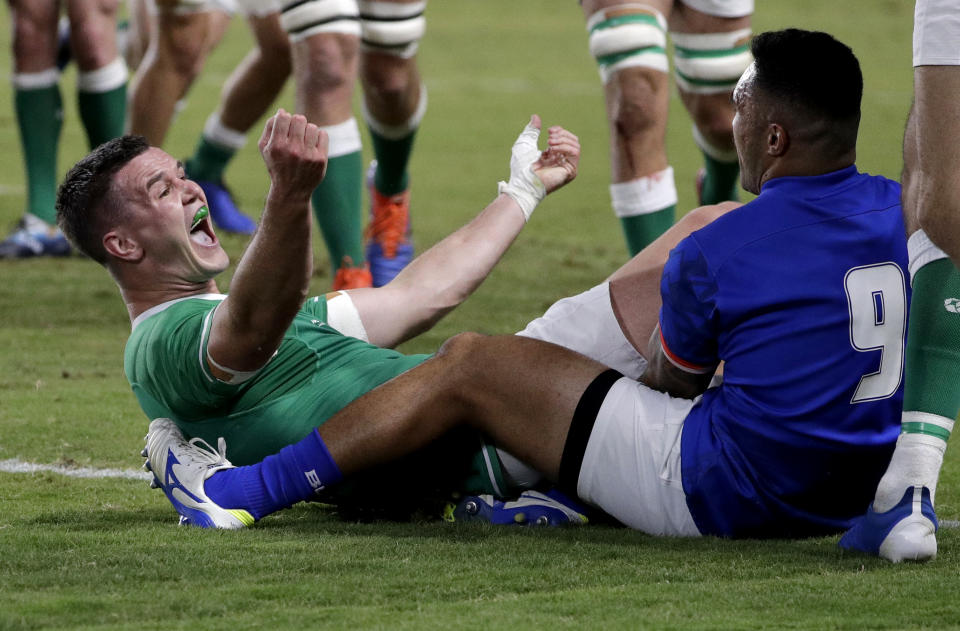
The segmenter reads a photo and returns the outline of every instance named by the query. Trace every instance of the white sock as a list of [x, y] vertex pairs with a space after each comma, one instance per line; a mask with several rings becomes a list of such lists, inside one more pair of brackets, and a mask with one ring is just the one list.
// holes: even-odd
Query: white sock
[[917, 433], [906, 433], [899, 436], [895, 450], [887, 470], [879, 483], [873, 508], [877, 512], [885, 512], [897, 504], [902, 498], [908, 487], [915, 486], [925, 486], [930, 489], [931, 503], [934, 500], [938, 478], [947, 442], [935, 437]]

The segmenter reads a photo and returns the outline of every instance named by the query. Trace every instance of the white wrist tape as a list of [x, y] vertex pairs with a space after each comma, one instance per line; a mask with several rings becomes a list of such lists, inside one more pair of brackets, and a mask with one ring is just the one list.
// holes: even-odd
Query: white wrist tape
[[533, 173], [532, 166], [539, 158], [541, 153], [537, 146], [540, 130], [528, 123], [512, 147], [510, 166], [510, 177], [509, 182], [498, 182], [498, 193], [507, 194], [518, 203], [527, 222], [538, 204], [546, 195], [545, 187], [539, 177]]

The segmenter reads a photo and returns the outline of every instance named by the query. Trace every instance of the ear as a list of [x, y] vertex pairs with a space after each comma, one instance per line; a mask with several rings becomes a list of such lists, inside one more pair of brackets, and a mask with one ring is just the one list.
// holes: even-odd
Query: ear
[[767, 154], [776, 157], [782, 157], [788, 150], [790, 143], [790, 139], [786, 129], [776, 123], [769, 123], [767, 130]]
[[103, 236], [102, 243], [107, 253], [116, 258], [125, 261], [134, 263], [138, 262], [143, 258], [144, 254], [143, 248], [135, 241], [129, 237], [115, 231], [110, 231]]

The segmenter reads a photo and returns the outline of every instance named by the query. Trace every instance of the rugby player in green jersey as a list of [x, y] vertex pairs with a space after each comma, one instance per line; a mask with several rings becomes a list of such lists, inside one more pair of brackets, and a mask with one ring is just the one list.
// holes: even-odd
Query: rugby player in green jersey
[[[125, 351], [125, 372], [142, 408], [149, 418], [168, 417], [187, 435], [215, 443], [223, 437], [233, 463], [253, 463], [306, 436], [327, 418], [354, 399], [421, 362], [426, 356], [407, 356], [388, 349], [428, 328], [473, 292], [516, 237], [541, 199], [576, 177], [580, 149], [577, 137], [561, 127], [550, 127], [546, 151], [537, 148], [541, 120], [534, 115], [512, 149], [510, 182], [500, 183], [499, 194], [474, 220], [426, 252], [387, 285], [307, 299], [312, 263], [310, 195], [323, 178], [328, 160], [326, 133], [300, 116], [281, 110], [267, 122], [259, 144], [271, 181], [260, 225], [233, 276], [228, 295], [220, 293], [215, 279], [229, 264], [207, 214], [204, 193], [176, 159], [138, 137], [126, 136], [104, 144], [75, 166], [67, 176], [58, 196], [58, 223], [77, 248], [104, 266], [116, 281], [134, 327]], [[475, 436], [456, 440], [455, 458], [468, 476], [475, 460], [485, 481], [470, 490], [500, 493], [503, 473], [495, 449], [484, 449]]]

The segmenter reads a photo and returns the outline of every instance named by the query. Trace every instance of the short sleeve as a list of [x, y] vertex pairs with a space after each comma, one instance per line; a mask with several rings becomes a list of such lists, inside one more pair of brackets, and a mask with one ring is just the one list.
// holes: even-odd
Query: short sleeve
[[662, 303], [659, 320], [662, 349], [668, 359], [678, 367], [688, 372], [701, 374], [713, 371], [719, 362], [717, 338], [717, 283], [699, 246], [694, 238], [688, 237], [673, 249], [665, 266], [661, 280], [661, 291]]
[[143, 324], [150, 329], [139, 336], [135, 348], [135, 372], [130, 384], [144, 389], [151, 397], [176, 413], [179, 418], [190, 420], [221, 405], [223, 401], [237, 394], [239, 386], [228, 384], [215, 378], [210, 372], [206, 359], [206, 346], [212, 314], [216, 305], [208, 304], [202, 309], [171, 309], [154, 317], [156, 321]]

